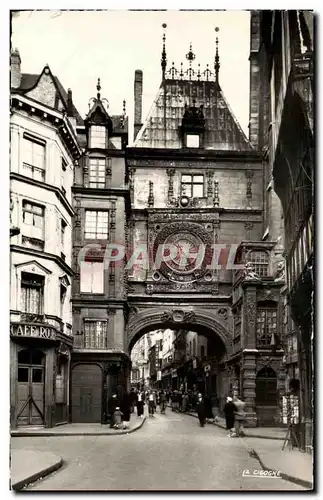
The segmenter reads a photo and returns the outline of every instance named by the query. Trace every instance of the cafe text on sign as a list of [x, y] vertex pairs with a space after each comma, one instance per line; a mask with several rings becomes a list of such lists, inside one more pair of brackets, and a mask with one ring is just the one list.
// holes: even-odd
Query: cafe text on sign
[[16, 336], [31, 337], [48, 339], [55, 340], [56, 336], [56, 332], [54, 328], [44, 326], [28, 324], [11, 324], [11, 335]]

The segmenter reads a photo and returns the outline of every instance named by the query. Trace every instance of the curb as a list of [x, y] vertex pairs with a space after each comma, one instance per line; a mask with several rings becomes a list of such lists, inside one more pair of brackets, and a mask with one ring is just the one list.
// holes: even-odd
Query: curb
[[[282, 472], [280, 471], [275, 470], [276, 474], [277, 473], [279, 472], [281, 477], [285, 480], [312, 490], [314, 489], [313, 486], [313, 482], [312, 482], [298, 478]], [[272, 469], [267, 467], [263, 462], [256, 450], [252, 449], [248, 452], [253, 455], [252, 456], [258, 460], [262, 468], [267, 471], [272, 471]]]
[[113, 432], [103, 432], [105, 431], [97, 432], [84, 432], [70, 433], [62, 431], [60, 432], [54, 432], [50, 430], [46, 431], [33, 432], [15, 431], [11, 431], [11, 438], [18, 437], [52, 437], [73, 436], [71, 437], [78, 436], [111, 436], [129, 434], [134, 432], [140, 429], [143, 425], [146, 420], [145, 416], [135, 428], [124, 430], [116, 430], [112, 433]]
[[15, 491], [19, 491], [20, 490], [29, 484], [34, 482], [41, 478], [42, 478], [48, 475], [62, 467], [63, 463], [63, 459], [61, 457], [60, 460], [59, 460], [50, 466], [35, 473], [22, 480], [18, 481], [14, 483], [11, 483], [11, 489]]
[[[241, 437], [252, 438], [268, 439], [273, 440], [279, 440], [283, 441], [286, 439], [282, 437], [273, 437], [253, 434], [253, 435], [248, 434], [242, 431], [241, 436]], [[223, 429], [226, 430], [224, 426], [218, 423], [214, 422], [207, 422], [211, 425], [213, 425]], [[198, 416], [192, 413], [187, 412], [186, 414], [195, 418], [198, 418]]]

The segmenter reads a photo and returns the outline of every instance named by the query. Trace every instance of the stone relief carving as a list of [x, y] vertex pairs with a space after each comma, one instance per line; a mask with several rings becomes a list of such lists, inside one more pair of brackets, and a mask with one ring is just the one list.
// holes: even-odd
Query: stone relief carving
[[259, 275], [255, 272], [253, 266], [251, 262], [247, 262], [245, 265], [244, 269], [242, 271], [242, 275], [245, 281], [246, 280], [254, 280], [261, 281], [261, 279]]
[[247, 180], [246, 194], [247, 200], [247, 208], [251, 208], [252, 206], [252, 180], [254, 173], [253, 171], [246, 171], [245, 173]]
[[207, 173], [207, 197], [212, 197], [213, 193], [212, 184], [213, 180], [214, 172], [213, 170], [208, 170]]
[[191, 320], [195, 317], [195, 315], [194, 311], [185, 311], [177, 309], [176, 310], [172, 310], [164, 312], [161, 317], [161, 320], [167, 322], [179, 323], [192, 321]]
[[154, 194], [153, 190], [154, 184], [152, 181], [149, 181], [149, 190], [148, 203], [148, 207], [152, 208], [153, 206], [154, 208]]
[[284, 282], [286, 281], [285, 272], [285, 261], [281, 261], [277, 263], [277, 264], [275, 276], [274, 278], [275, 282]]
[[228, 310], [225, 308], [219, 308], [217, 311], [218, 316], [222, 319], [226, 320], [228, 317]]
[[215, 207], [219, 207], [220, 200], [219, 199], [219, 188], [218, 181], [215, 181], [214, 184], [214, 191], [213, 206]]

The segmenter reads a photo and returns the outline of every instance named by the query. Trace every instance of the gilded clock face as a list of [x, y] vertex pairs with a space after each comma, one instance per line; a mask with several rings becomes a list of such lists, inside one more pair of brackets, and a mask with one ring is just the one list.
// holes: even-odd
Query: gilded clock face
[[[165, 259], [167, 267], [177, 274], [187, 275], [192, 273], [198, 265], [199, 253], [201, 250], [202, 241], [195, 236], [187, 233], [186, 233], [172, 235], [166, 239], [165, 243], [170, 245], [170, 249], [168, 251], [168, 257], [171, 253], [171, 259], [169, 260]], [[167, 256], [167, 249], [165, 253]]]
[[165, 257], [159, 262], [158, 273], [168, 280], [179, 283], [185, 283], [197, 281], [205, 275], [207, 263], [211, 262], [210, 258], [210, 250], [212, 243], [212, 239], [209, 233], [196, 223], [182, 222], [173, 222], [175, 223], [166, 224], [158, 231], [153, 244], [153, 255], [155, 259], [161, 245], [163, 249], [162, 255]]

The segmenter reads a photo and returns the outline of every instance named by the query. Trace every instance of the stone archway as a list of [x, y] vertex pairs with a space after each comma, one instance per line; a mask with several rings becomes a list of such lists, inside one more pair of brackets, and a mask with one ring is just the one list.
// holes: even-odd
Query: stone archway
[[211, 313], [204, 309], [190, 309], [171, 307], [159, 307], [157, 308], [149, 308], [134, 314], [130, 316], [126, 329], [126, 341], [127, 351], [129, 355], [133, 346], [141, 336], [150, 331], [163, 328], [178, 329], [192, 329], [198, 333], [214, 333], [223, 343], [227, 355], [231, 345], [231, 339], [228, 329]]

